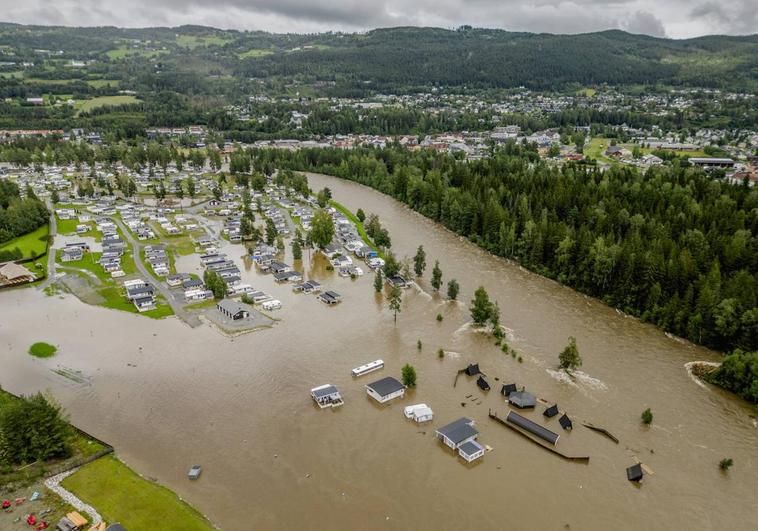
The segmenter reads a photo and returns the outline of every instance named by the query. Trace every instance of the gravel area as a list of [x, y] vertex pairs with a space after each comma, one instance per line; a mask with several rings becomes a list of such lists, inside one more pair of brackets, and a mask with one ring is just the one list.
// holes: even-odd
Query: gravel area
[[63, 488], [60, 484], [62, 480], [76, 472], [79, 468], [75, 468], [66, 472], [53, 476], [45, 480], [45, 486], [57, 494], [66, 502], [78, 510], [87, 514], [90, 520], [90, 525], [96, 525], [100, 523], [102, 519], [98, 512], [92, 507], [83, 502], [72, 493]]

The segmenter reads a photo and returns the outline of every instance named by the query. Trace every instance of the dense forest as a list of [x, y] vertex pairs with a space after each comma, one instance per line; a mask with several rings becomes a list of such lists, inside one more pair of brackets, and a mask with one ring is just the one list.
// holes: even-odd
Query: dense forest
[[585, 165], [547, 166], [530, 147], [510, 143], [486, 160], [463, 163], [450, 156], [391, 148], [380, 150], [257, 150], [252, 153], [254, 165], [323, 172], [366, 184], [403, 202], [497, 255], [512, 259], [529, 268], [692, 341], [722, 350], [758, 348], [757, 268], [758, 190], [724, 184], [683, 163], [641, 171], [627, 167], [612, 167], [604, 172]]
[[14, 183], [6, 179], [0, 179], [0, 244], [19, 236], [33, 231], [47, 222], [49, 214], [45, 204], [33, 195], [31, 191], [27, 191], [26, 197], [22, 198], [18, 186]]

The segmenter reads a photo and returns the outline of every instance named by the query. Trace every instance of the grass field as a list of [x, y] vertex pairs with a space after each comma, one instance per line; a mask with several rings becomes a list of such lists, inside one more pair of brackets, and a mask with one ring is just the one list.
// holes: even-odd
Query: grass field
[[255, 58], [262, 57], [273, 54], [275, 52], [271, 50], [261, 49], [251, 49], [238, 55], [241, 59], [250, 58]]
[[585, 88], [577, 91], [577, 95], [584, 96], [590, 98], [595, 96], [597, 92], [597, 90], [592, 88]]
[[0, 251], [8, 251], [16, 248], [20, 249], [24, 258], [35, 256], [39, 256], [45, 253], [47, 248], [48, 228], [47, 224], [32, 232], [9, 241], [0, 246]]
[[107, 523], [120, 522], [126, 529], [177, 530], [189, 531], [213, 529], [209, 522], [195, 509], [181, 500], [171, 490], [142, 478], [115, 457], [108, 455], [84, 466], [75, 473], [62, 481], [62, 486], [73, 493], [85, 502], [95, 507]]
[[36, 342], [30, 346], [29, 351], [28, 351], [30, 355], [40, 358], [48, 358], [54, 356], [57, 351], [57, 347], [53, 345], [43, 342]]
[[362, 224], [355, 214], [339, 203], [330, 199], [329, 204], [344, 215], [355, 225], [358, 232], [362, 239], [370, 248], [378, 253], [380, 257], [384, 258], [383, 253], [379, 252], [376, 246], [367, 234]]
[[138, 48], [133, 48], [124, 46], [107, 51], [106, 54], [112, 60], [123, 59], [127, 57], [137, 55], [148, 58], [156, 56], [166, 52], [163, 50], [146, 50]]
[[98, 97], [85, 101], [80, 110], [86, 112], [104, 106], [115, 106], [142, 102], [137, 98], [130, 95], [121, 95], [119, 96], [106, 96]]
[[121, 82], [119, 80], [103, 79], [97, 79], [95, 80], [86, 80], [87, 84], [94, 88], [100, 88], [110, 86], [117, 88]]
[[192, 49], [201, 46], [210, 46], [215, 45], [220, 46], [233, 41], [231, 39], [216, 35], [205, 36], [185, 35], [179, 35], [176, 40], [177, 45], [183, 47]]

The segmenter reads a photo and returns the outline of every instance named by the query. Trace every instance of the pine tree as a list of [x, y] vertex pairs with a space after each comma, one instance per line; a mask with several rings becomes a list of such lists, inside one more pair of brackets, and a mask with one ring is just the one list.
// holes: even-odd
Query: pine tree
[[439, 262], [435, 261], [434, 267], [432, 271], [432, 275], [431, 284], [435, 291], [439, 291], [442, 285], [442, 272], [439, 266]]

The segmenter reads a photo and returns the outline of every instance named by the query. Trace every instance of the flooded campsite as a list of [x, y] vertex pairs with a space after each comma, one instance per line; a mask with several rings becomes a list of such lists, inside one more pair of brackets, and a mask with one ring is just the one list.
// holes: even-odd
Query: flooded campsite
[[[124, 460], [139, 473], [167, 485], [224, 529], [677, 529], [752, 529], [758, 512], [758, 502], [744, 494], [758, 491], [758, 421], [750, 404], [692, 377], [687, 368], [692, 361], [718, 361], [718, 354], [676, 338], [563, 286], [490, 254], [378, 192], [344, 180], [313, 174], [307, 176], [311, 190], [329, 187], [335, 200], [350, 210], [377, 214], [392, 236], [392, 249], [399, 258], [410, 256], [423, 244], [429, 262], [439, 260], [444, 282], [456, 278], [462, 288], [457, 301], [449, 301], [430, 286], [429, 272], [405, 289], [396, 322], [384, 294], [375, 293], [373, 272], [355, 257], [362, 270], [343, 275], [324, 253], [304, 248], [302, 260], [294, 260], [290, 246], [263, 267], [267, 249], [254, 253], [222, 237], [225, 220], [193, 212], [199, 226], [213, 239], [221, 268], [234, 268], [246, 295], [264, 294], [253, 310], [199, 305], [160, 319], [88, 304], [71, 293], [30, 288], [4, 291], [0, 311], [0, 386], [18, 395], [47, 389], [64, 406], [74, 424], [114, 446]], [[505, 354], [490, 335], [470, 326], [469, 302], [480, 285], [499, 303], [507, 342], [518, 354]], [[200, 279], [213, 259], [190, 251], [169, 264], [173, 271]], [[367, 385], [389, 377], [400, 379], [404, 364], [415, 366], [418, 385], [384, 401], [394, 390], [386, 382], [367, 393]], [[571, 375], [557, 369], [558, 354], [572, 335], [577, 341], [585, 363]], [[311, 391], [326, 383], [338, 389], [343, 405], [322, 408]], [[38, 359], [24, 354], [30, 344], [40, 339], [59, 346], [56, 358]], [[476, 444], [459, 454], [448, 446], [454, 432], [470, 434], [477, 431]], [[727, 454], [740, 464], [726, 477], [715, 464]], [[642, 483], [627, 481], [627, 469], [640, 463], [645, 473]], [[171, 288], [156, 294], [158, 305], [176, 306]], [[121, 222], [118, 228], [131, 248], [146, 252]], [[202, 462], [202, 478], [189, 483], [187, 469]], [[378, 359], [382, 364], [354, 377], [351, 370]], [[405, 410], [410, 405], [428, 406], [434, 418], [413, 420], [427, 409]], [[509, 404], [502, 387], [512, 384], [520, 395]], [[656, 422], [643, 426], [639, 414], [650, 407]], [[281, 208], [284, 226], [292, 224], [291, 208]], [[480, 373], [461, 372], [476, 363]], [[559, 414], [543, 414], [555, 404]], [[566, 430], [564, 414], [574, 425]]]

